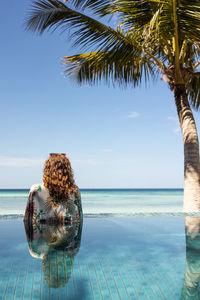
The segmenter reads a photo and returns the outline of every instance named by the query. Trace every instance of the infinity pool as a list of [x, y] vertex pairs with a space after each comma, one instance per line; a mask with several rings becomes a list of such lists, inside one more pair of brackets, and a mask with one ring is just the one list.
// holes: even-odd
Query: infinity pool
[[[44, 227], [36, 228], [31, 233], [24, 229], [23, 218], [0, 220], [0, 299], [110, 299], [199, 299], [200, 257], [200, 234], [194, 230], [186, 236], [183, 216], [144, 216], [142, 217], [85, 217], [82, 230], [77, 231], [75, 238], [71, 228], [48, 229]], [[192, 217], [195, 223], [199, 217]]]

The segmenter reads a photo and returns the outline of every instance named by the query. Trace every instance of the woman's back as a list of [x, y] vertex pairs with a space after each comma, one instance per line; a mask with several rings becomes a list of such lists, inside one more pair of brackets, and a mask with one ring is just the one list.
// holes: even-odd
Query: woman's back
[[35, 223], [47, 223], [51, 224], [60, 223], [66, 223], [76, 221], [80, 222], [82, 218], [82, 212], [81, 197], [80, 192], [78, 188], [74, 182], [72, 170], [69, 161], [64, 154], [52, 154], [46, 162], [44, 170], [43, 183], [41, 184], [35, 184], [31, 187], [28, 201], [26, 209], [24, 221]]

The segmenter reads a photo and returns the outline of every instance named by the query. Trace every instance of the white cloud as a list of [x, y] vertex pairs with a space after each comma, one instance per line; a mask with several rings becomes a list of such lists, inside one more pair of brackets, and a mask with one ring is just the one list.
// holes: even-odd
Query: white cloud
[[26, 167], [39, 166], [44, 164], [45, 160], [46, 159], [40, 158], [30, 158], [14, 157], [0, 156], [0, 166], [15, 167]]
[[134, 112], [130, 112], [125, 118], [129, 119], [130, 118], [136, 118], [140, 116], [141, 115], [137, 112], [133, 111]]
[[[16, 157], [0, 156], [0, 167], [26, 167], [43, 166], [45, 162], [46, 159], [42, 158], [28, 158]], [[70, 159], [71, 163], [72, 161], [72, 166], [73, 164], [84, 165], [97, 165], [102, 164], [102, 162], [97, 160], [94, 158], [87, 158], [83, 159]]]

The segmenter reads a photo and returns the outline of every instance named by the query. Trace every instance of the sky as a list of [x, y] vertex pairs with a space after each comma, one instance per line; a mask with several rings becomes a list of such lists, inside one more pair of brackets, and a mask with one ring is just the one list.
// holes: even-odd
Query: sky
[[[1, 116], [0, 121], [0, 188], [29, 188], [32, 184], [41, 182], [44, 163], [50, 152], [57, 152], [66, 153], [70, 160], [73, 168], [76, 182], [80, 188], [183, 188], [183, 148], [182, 139], [172, 92], [168, 88], [167, 84], [159, 79], [149, 83], [148, 87], [142, 86], [134, 89], [131, 86], [125, 89], [109, 86], [104, 83], [94, 86], [85, 85], [80, 86], [71, 78], [66, 78], [63, 73], [64, 69], [61, 63], [61, 57], [77, 53], [79, 49], [73, 49], [67, 32], [62, 34], [58, 30], [52, 33], [48, 32], [40, 35], [25, 30], [24, 22], [27, 16], [31, 1], [27, 0], [13, 1], [2, 1], [0, 13], [1, 24], [0, 29], [1, 44], [0, 85]], [[200, 121], [199, 113], [194, 112], [198, 129]]]

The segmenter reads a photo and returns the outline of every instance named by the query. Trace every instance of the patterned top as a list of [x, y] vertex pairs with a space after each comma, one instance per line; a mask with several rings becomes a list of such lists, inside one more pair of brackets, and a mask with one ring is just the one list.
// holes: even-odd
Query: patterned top
[[78, 221], [80, 223], [82, 219], [82, 212], [81, 197], [80, 192], [78, 188], [70, 195], [70, 199], [66, 201], [67, 200], [58, 202], [50, 196], [48, 191], [43, 184], [36, 184], [31, 187], [28, 200], [24, 218], [24, 221], [30, 223], [40, 224], [44, 223], [49, 224], [63, 224], [76, 222]]

